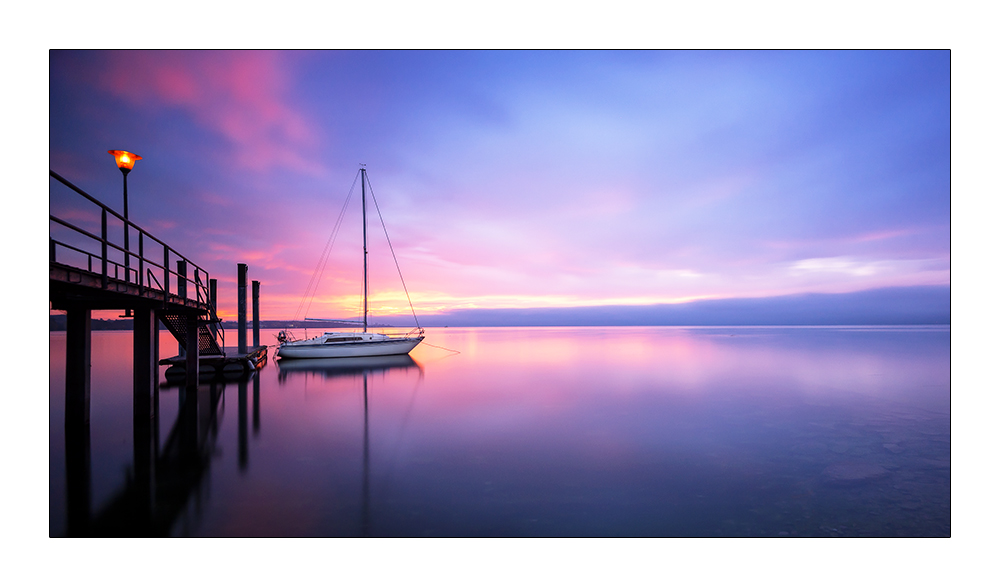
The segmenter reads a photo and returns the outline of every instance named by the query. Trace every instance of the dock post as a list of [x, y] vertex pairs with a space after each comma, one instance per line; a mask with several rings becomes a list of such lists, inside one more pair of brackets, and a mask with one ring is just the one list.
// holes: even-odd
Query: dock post
[[187, 314], [186, 321], [186, 385], [189, 387], [197, 388], [199, 379], [199, 347], [198, 314]]
[[260, 282], [255, 280], [256, 281], [252, 281], [252, 313], [253, 335], [253, 346], [255, 348], [260, 346], [259, 323], [259, 304]]
[[133, 322], [133, 395], [134, 417], [148, 421], [152, 418], [152, 399], [154, 383], [157, 376], [157, 365], [158, 357], [155, 352], [157, 345], [154, 337], [157, 329], [155, 312], [148, 308], [135, 308]]
[[87, 308], [68, 308], [67, 314], [66, 357], [65, 434], [67, 499], [67, 535], [72, 536], [82, 536], [88, 533], [91, 510], [91, 500], [90, 401], [91, 364], [91, 310]]
[[154, 409], [153, 404], [154, 388], [158, 374], [156, 349], [157, 319], [154, 311], [147, 307], [141, 307], [133, 309], [133, 458], [137, 500], [135, 504], [135, 514], [140, 521], [148, 522], [152, 514], [153, 492], [153, 425]]
[[91, 310], [87, 308], [72, 308], [67, 310], [66, 361], [66, 388], [65, 405], [67, 426], [85, 423], [89, 425], [90, 408], [91, 358]]
[[241, 355], [245, 355], [247, 351], [246, 322], [247, 315], [246, 292], [247, 265], [239, 262], [238, 267], [238, 351]]

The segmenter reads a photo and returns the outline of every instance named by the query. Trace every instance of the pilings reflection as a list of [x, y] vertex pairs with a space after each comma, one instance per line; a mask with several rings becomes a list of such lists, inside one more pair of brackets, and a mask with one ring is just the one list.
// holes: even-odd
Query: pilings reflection
[[[238, 387], [240, 410], [239, 462], [241, 470], [245, 470], [249, 459], [247, 432], [247, 394], [249, 377], [254, 381], [255, 421], [259, 418], [259, 388], [258, 373], [234, 381], [218, 380], [197, 386], [156, 382], [151, 399], [151, 418], [142, 417], [146, 408], [141, 401], [133, 412], [133, 462], [122, 489], [95, 513], [91, 511], [91, 486], [90, 423], [81, 410], [66, 410], [67, 513], [67, 536], [168, 536], [173, 532], [178, 520], [200, 500], [218, 439], [226, 386], [235, 383]], [[160, 438], [160, 405], [161, 391], [176, 387], [178, 406], [177, 416], [161, 447]]]

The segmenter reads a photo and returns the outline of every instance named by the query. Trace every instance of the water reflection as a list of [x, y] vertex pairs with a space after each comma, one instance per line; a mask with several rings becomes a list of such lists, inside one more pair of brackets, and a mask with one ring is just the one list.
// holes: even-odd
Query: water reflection
[[[65, 426], [67, 519], [66, 534], [70, 536], [168, 536], [193, 502], [196, 506], [204, 497], [205, 483], [218, 441], [226, 387], [238, 387], [240, 411], [240, 467], [245, 470], [249, 451], [246, 432], [246, 401], [248, 381], [253, 380], [255, 392], [255, 419], [258, 415], [259, 379], [255, 373], [235, 380], [216, 379], [197, 387], [189, 387], [170, 381], [159, 382], [154, 389], [152, 418], [132, 416], [132, 461], [126, 469], [124, 482], [97, 510], [92, 510], [91, 473], [91, 439], [89, 422], [67, 417]], [[176, 391], [177, 399], [176, 415], [163, 441], [161, 435], [162, 416], [161, 399], [164, 392]]]
[[422, 367], [408, 355], [393, 355], [386, 356], [320, 359], [284, 359], [276, 362], [279, 372], [279, 382], [283, 384], [287, 382], [289, 377], [298, 374], [308, 374], [319, 375], [325, 378], [335, 379], [339, 377], [352, 376], [372, 372], [386, 372], [396, 370], [404, 372], [414, 368], [422, 373]]
[[[93, 412], [89, 427], [64, 427], [58, 336], [53, 336], [51, 514], [54, 535], [117, 534], [236, 536], [942, 536], [950, 535], [950, 334], [947, 328], [708, 328], [434, 329], [434, 345], [462, 350], [457, 356], [421, 346], [410, 356], [358, 361], [280, 361], [247, 380], [204, 382], [193, 394], [166, 384], [159, 389], [149, 432], [133, 427], [129, 371], [115, 360], [130, 343], [116, 334], [95, 333]], [[236, 417], [223, 418], [227, 392], [237, 394]]]
[[[218, 426], [226, 384], [214, 382], [198, 388], [179, 387], [177, 417], [171, 426], [164, 443], [160, 447], [158, 430], [160, 425], [159, 394], [154, 398], [154, 417], [151, 423], [142, 418], [134, 418], [134, 459], [131, 474], [127, 476], [124, 486], [109, 502], [91, 516], [84, 526], [69, 528], [69, 535], [110, 536], [167, 536], [191, 499], [198, 499], [219, 433]], [[247, 383], [244, 379], [238, 383], [244, 396]], [[84, 465], [72, 463], [67, 458], [67, 469]], [[245, 446], [245, 439], [241, 439], [241, 446]]]
[[375, 375], [399, 374], [414, 370], [418, 373], [418, 383], [423, 377], [423, 367], [407, 355], [321, 359], [287, 359], [276, 361], [279, 371], [278, 379], [280, 386], [295, 381], [297, 377], [309, 375], [318, 376], [327, 381], [335, 381], [339, 379], [350, 381], [360, 376], [362, 381], [363, 415], [362, 482], [360, 511], [361, 521], [360, 536], [365, 537], [372, 537], [371, 498], [371, 471], [369, 409], [369, 377]]

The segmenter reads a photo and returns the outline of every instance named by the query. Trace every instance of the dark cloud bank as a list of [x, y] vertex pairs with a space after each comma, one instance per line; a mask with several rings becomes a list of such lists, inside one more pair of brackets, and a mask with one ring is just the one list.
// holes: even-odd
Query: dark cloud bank
[[709, 300], [686, 303], [642, 306], [610, 306], [546, 309], [479, 309], [461, 310], [421, 317], [421, 326], [621, 326], [658, 325], [692, 326], [705, 325], [869, 325], [950, 324], [950, 286], [922, 286], [885, 288], [845, 294], [806, 294], [764, 298]]

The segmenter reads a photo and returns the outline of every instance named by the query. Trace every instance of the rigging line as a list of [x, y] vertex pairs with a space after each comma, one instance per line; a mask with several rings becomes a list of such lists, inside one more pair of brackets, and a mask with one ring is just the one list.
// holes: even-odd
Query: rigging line
[[304, 318], [308, 313], [324, 272], [335, 240], [342, 226], [357, 180], [357, 175], [355, 180], [342, 208], [335, 224], [334, 230], [321, 258], [322, 266], [315, 275], [315, 279], [311, 284], [311, 294], [307, 290], [309, 302], [306, 306]]
[[309, 299], [309, 305], [306, 310], [306, 314], [320, 282], [334, 242], [339, 232], [347, 208], [357, 181], [357, 175], [343, 206], [322, 254], [312, 275], [303, 297], [296, 312], [295, 317], [297, 319], [307, 298]]
[[379, 207], [369, 180], [368, 185], [371, 192], [372, 199], [374, 203], [384, 232], [395, 264], [405, 293], [413, 315], [417, 327], [420, 328], [418, 320], [404, 280], [390, 240]]
[[[344, 213], [344, 208], [350, 200], [350, 192], [338, 219], [333, 228], [308, 284], [294, 316], [295, 321], [298, 319], [307, 299], [309, 300], [309, 306], [311, 306], [311, 302], [320, 281], [322, 274], [325, 269], [325, 262], [329, 257], [333, 243], [339, 231], [339, 227], [341, 223], [340, 218]], [[305, 313], [308, 314], [308, 305]]]
[[[319, 285], [335, 241], [343, 222], [350, 201], [357, 182], [358, 176], [356, 175], [355, 179], [342, 207], [337, 220], [321, 256], [314, 271], [309, 283], [294, 316], [297, 321], [304, 304], [305, 306], [305, 312], [302, 317], [308, 314], [312, 302]], [[305, 303], [308, 298], [308, 304]]]
[[422, 342], [424, 346], [429, 346], [435, 348], [437, 348], [448, 351], [455, 354], [461, 354], [461, 351], [456, 350], [431, 344], [426, 342]]
[[320, 257], [307, 285], [304, 293], [294, 315], [294, 320], [298, 320], [306, 299], [310, 297], [310, 293], [313, 289], [313, 285], [319, 275], [323, 259], [329, 254], [337, 229], [336, 222]]

